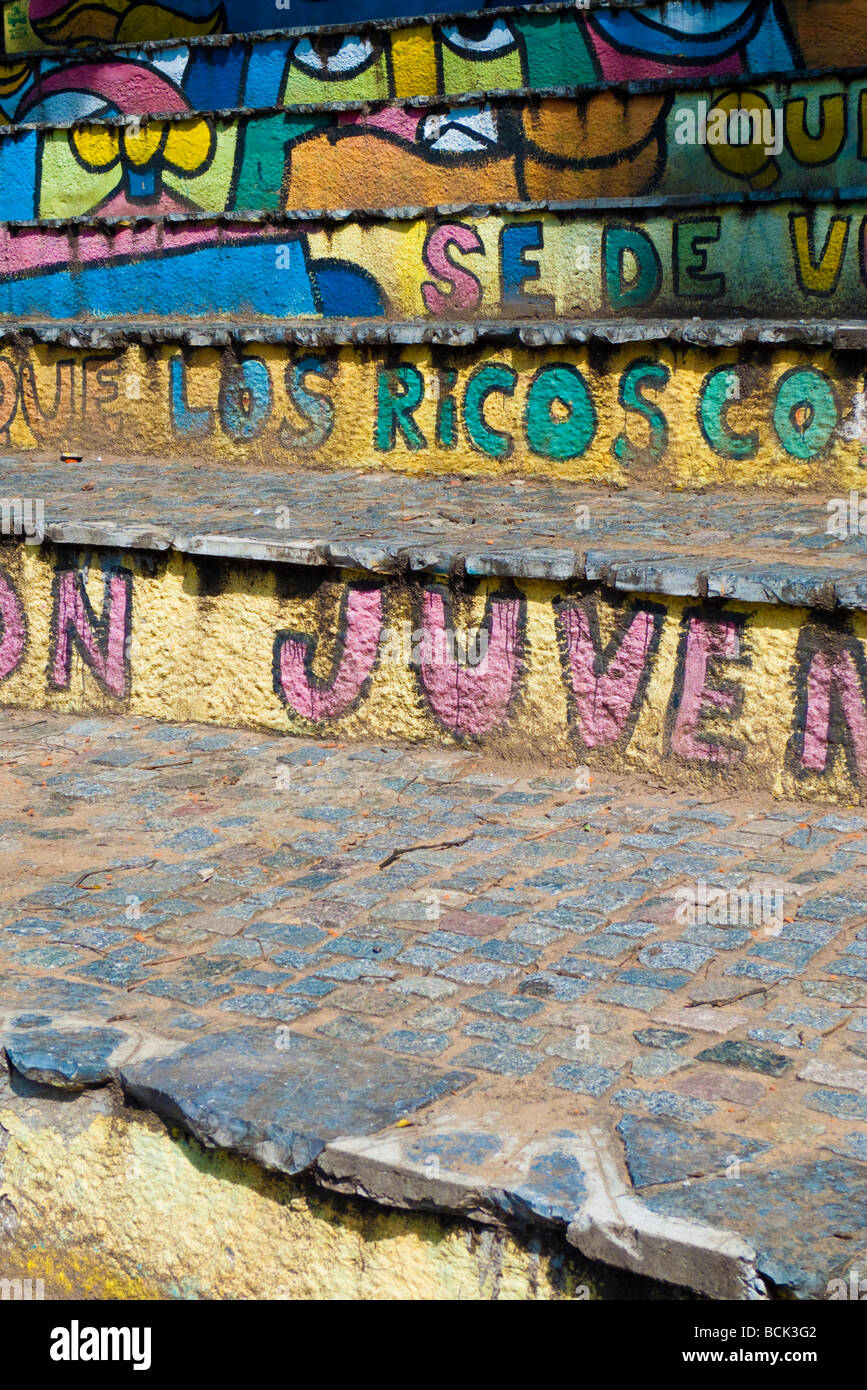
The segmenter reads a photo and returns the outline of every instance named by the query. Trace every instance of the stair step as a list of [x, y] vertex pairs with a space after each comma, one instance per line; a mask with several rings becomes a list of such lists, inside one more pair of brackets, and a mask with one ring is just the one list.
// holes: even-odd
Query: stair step
[[[14, 91], [0, 94], [0, 112], [11, 121], [77, 120], [97, 112], [160, 115], [169, 111], [290, 106], [345, 101], [384, 101], [490, 92], [576, 93], [612, 82], [669, 85], [690, 76], [733, 76], [732, 55], [742, 76], [765, 76], [821, 65], [804, 61], [796, 40], [743, 44], [743, 37], [755, 23], [751, 14], [739, 28], [727, 24], [717, 37], [682, 34], [678, 50], [656, 22], [664, 15], [658, 6], [639, 12], [604, 8], [582, 11], [570, 6], [537, 11], [524, 7], [457, 21], [373, 22], [308, 32], [296, 28], [263, 35], [206, 35], [176, 43], [147, 43], [33, 54], [15, 65]], [[867, 43], [853, 45], [843, 55], [849, 68], [867, 65]], [[633, 49], [645, 38], [646, 56], [625, 57], [610, 41], [618, 36]], [[691, 48], [693, 63], [684, 62]]]
[[[208, 14], [204, 5], [195, 7], [204, 12], [200, 19], [159, 5], [98, 9], [92, 5], [80, 7], [50, 0], [30, 0], [24, 12], [18, 2], [5, 24], [5, 48], [8, 55], [26, 54], [35, 51], [51, 51], [66, 44], [75, 49], [86, 45], [177, 39], [213, 34], [245, 35], [249, 33], [298, 32], [310, 28], [327, 32], [345, 30], [346, 12], [345, 0], [290, 0], [281, 4], [271, 0], [224, 0]], [[418, 22], [419, 0], [363, 0], [356, 23], [380, 20]], [[462, 0], [459, 10], [442, 8], [442, 0], [428, 13], [446, 18], [451, 15], [458, 21], [486, 7], [485, 0]], [[284, 29], [274, 21], [293, 21], [293, 26]]]
[[[404, 209], [392, 216], [235, 215], [225, 222], [203, 214], [79, 219], [58, 223], [0, 224], [0, 318], [91, 321], [157, 315], [273, 322], [324, 317], [441, 321], [505, 318], [589, 320], [610, 316], [680, 316], [712, 307], [713, 321], [750, 316], [760, 304], [765, 318], [803, 321], [805, 309], [821, 308], [823, 319], [867, 317], [867, 284], [859, 258], [859, 229], [867, 223], [867, 201], [823, 204], [805, 200], [758, 205], [730, 204], [600, 211], [528, 203], [478, 209]], [[833, 239], [833, 260], [823, 266], [823, 293], [808, 288], [816, 278], [812, 247], [828, 244]]]
[[532, 323], [282, 325], [272, 332], [261, 325], [203, 324], [73, 326], [12, 324], [0, 364], [0, 434], [10, 451], [69, 452], [86, 457], [127, 455], [188, 460], [216, 457], [224, 464], [325, 468], [367, 467], [416, 473], [523, 474], [626, 486], [806, 487], [838, 494], [862, 485], [867, 431], [863, 372], [864, 324], [707, 323], [665, 321], [568, 324]]
[[[491, 576], [513, 579], [585, 580], [621, 591], [867, 611], [867, 495], [861, 525], [858, 494], [830, 500], [826, 495], [631, 490], [610, 492], [562, 481], [444, 477], [404, 478], [398, 490], [391, 476], [350, 470], [319, 474], [256, 470], [232, 475], [204, 463], [185, 468], [125, 458], [74, 465], [3, 461], [3, 532], [20, 535], [26, 522], [55, 544], [137, 549], [358, 570], [373, 576], [401, 574]], [[10, 506], [10, 499], [20, 500], [20, 518]]]
[[[516, 200], [579, 200], [695, 197], [697, 189], [708, 201], [816, 196], [867, 197], [867, 176], [860, 150], [860, 111], [867, 98], [867, 79], [819, 76], [730, 86], [723, 97], [716, 88], [689, 86], [677, 92], [601, 90], [582, 99], [493, 97], [480, 103], [475, 95], [450, 99], [449, 107], [334, 105], [216, 116], [175, 114], [140, 125], [137, 118], [89, 119], [74, 126], [17, 127], [0, 134], [4, 219], [74, 217], [90, 212], [133, 215], [139, 212], [381, 209]], [[703, 122], [719, 97], [722, 116], [745, 103], [763, 117], [771, 144], [715, 145], [705, 140]], [[807, 111], [827, 111], [821, 137], [810, 134]]]
[[[65, 1111], [80, 1088], [120, 1083], [127, 1097], [236, 1156], [379, 1200], [512, 1221], [568, 1238], [589, 1256], [721, 1299], [779, 1296], [824, 1299], [842, 1267], [867, 1260], [864, 1206], [865, 817], [717, 792], [662, 791], [638, 780], [598, 776], [588, 788], [521, 762], [492, 764], [475, 753], [304, 741], [100, 716], [83, 721], [52, 713], [35, 723], [7, 710], [0, 715], [4, 843], [15, 846], [0, 865], [3, 907], [0, 1043], [19, 1077], [63, 1087]], [[16, 1122], [6, 1183], [27, 1222], [28, 1149]], [[4, 1095], [4, 1117], [22, 1103]]]
[[[81, 119], [98, 110], [156, 115], [171, 111], [262, 107], [340, 101], [383, 101], [526, 89], [561, 94], [611, 83], [673, 84], [698, 77], [762, 77], [824, 67], [831, 51], [836, 69], [867, 67], [867, 38], [857, 25], [833, 51], [816, 21], [816, 10], [839, 22], [839, 5], [789, 4], [790, 35], [783, 37], [771, 20], [756, 28], [756, 14], [747, 6], [740, 22], [721, 21], [710, 7], [699, 18], [691, 11], [686, 23], [676, 7], [508, 8], [471, 19], [359, 22], [324, 31], [293, 29], [266, 34], [207, 34], [180, 42], [159, 41], [37, 53], [16, 61], [5, 92], [0, 93], [0, 113], [11, 121]], [[295, 21], [295, 7], [285, 16]]]
[[[605, 496], [564, 486], [406, 479], [397, 500], [393, 483], [375, 475], [247, 474], [233, 485], [225, 470], [144, 465], [121, 459], [112, 465], [5, 469], [5, 545], [0, 554], [0, 702], [37, 708], [128, 713], [359, 741], [374, 738], [474, 747], [546, 764], [645, 772], [682, 787], [766, 789], [786, 798], [857, 803], [867, 798], [867, 547], [867, 502], [855, 494], [828, 505], [821, 499], [646, 494]], [[839, 534], [827, 534], [832, 509]]]

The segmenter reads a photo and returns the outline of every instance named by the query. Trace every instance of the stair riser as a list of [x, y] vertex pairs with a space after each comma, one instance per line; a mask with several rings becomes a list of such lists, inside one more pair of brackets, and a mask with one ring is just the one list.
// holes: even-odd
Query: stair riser
[[[818, 78], [790, 83], [760, 83], [722, 97], [718, 89], [702, 88], [673, 93], [604, 91], [580, 100], [498, 101], [483, 108], [459, 105], [446, 112], [416, 107], [246, 115], [155, 120], [141, 126], [95, 122], [72, 128], [21, 129], [0, 139], [0, 164], [6, 219], [79, 217], [97, 211], [107, 215], [138, 211], [247, 211], [373, 209], [529, 200], [627, 199], [648, 196], [778, 198], [840, 189], [850, 197], [867, 190], [867, 79]], [[702, 135], [716, 132], [712, 114], [716, 97], [721, 99], [720, 118], [747, 102], [768, 128], [749, 145], [702, 143]], [[822, 122], [819, 136], [810, 127]]]
[[72, 711], [97, 710], [318, 735], [328, 739], [401, 738], [432, 744], [481, 746], [500, 755], [566, 764], [596, 767], [652, 773], [679, 784], [763, 787], [791, 798], [861, 801], [867, 786], [867, 615], [861, 612], [830, 620], [802, 608], [635, 596], [628, 599], [588, 586], [494, 580], [448, 586], [433, 579], [372, 581], [345, 571], [283, 567], [129, 552], [76, 552], [48, 546], [6, 546], [0, 579], [3, 620], [0, 698], [4, 704]]
[[726, 204], [667, 215], [634, 211], [630, 216], [540, 212], [354, 222], [217, 224], [195, 219], [109, 228], [0, 229], [0, 317], [53, 319], [237, 317], [263, 321], [340, 315], [424, 320], [567, 317], [574, 320], [636, 315], [752, 317], [759, 302], [767, 317], [799, 319], [812, 315], [849, 318], [867, 314], [867, 202], [824, 205], [790, 202], [751, 208]]
[[[14, 1227], [4, 1239], [4, 1276], [10, 1283], [9, 1299], [156, 1300], [198, 1299], [277, 1300], [417, 1300], [576, 1299], [624, 1297], [624, 1279], [606, 1265], [586, 1266], [558, 1232], [515, 1236], [431, 1211], [401, 1210], [332, 1194], [304, 1179], [275, 1174], [218, 1149], [208, 1149], [138, 1110], [111, 1104], [106, 1089], [91, 1089], [77, 1096], [45, 1088], [39, 1100], [19, 1098], [22, 1082], [4, 1083], [0, 1113], [8, 1141], [4, 1180], [5, 1205], [15, 1212]], [[659, 1286], [644, 1280], [626, 1287], [630, 1296], [659, 1297]]]
[[864, 380], [861, 355], [808, 347], [773, 348], [762, 344], [713, 350], [655, 342], [528, 349], [482, 342], [468, 349], [393, 344], [376, 348], [248, 343], [241, 357], [212, 348], [191, 349], [179, 342], [102, 351], [12, 344], [0, 355], [0, 439], [16, 451], [71, 452], [88, 459], [119, 454], [160, 458], [213, 458], [236, 464], [285, 462], [286, 467], [372, 467], [414, 472], [519, 473], [656, 486], [809, 486], [835, 493], [863, 485], [866, 426], [863, 398]]
[[[122, 111], [143, 113], [179, 110], [178, 87], [190, 109], [250, 108], [294, 103], [405, 99], [419, 95], [450, 96], [465, 92], [588, 87], [604, 82], [684, 80], [694, 76], [755, 77], [800, 69], [867, 66], [867, 35], [849, 6], [801, 1], [788, 5], [792, 33], [781, 40], [767, 20], [755, 33], [755, 12], [747, 7], [744, 22], [732, 24], [730, 8], [721, 21], [710, 8], [690, 20], [690, 33], [683, 32], [683, 17], [673, 8], [575, 10], [571, 7], [543, 14], [519, 9], [488, 20], [488, 32], [466, 37], [454, 23], [422, 23], [396, 29], [362, 24], [323, 59], [316, 53], [315, 38], [278, 35], [264, 39], [236, 38], [227, 46], [224, 39], [207, 37], [166, 49], [118, 50], [109, 57], [68, 52], [16, 64], [0, 97], [0, 110], [11, 120], [85, 117], [93, 111], [93, 93], [115, 101]], [[657, 27], [660, 20], [679, 37], [675, 44]], [[837, 47], [829, 42], [827, 24], [837, 29]], [[296, 5], [284, 17], [297, 24]], [[272, 9], [269, 27], [282, 17]], [[254, 28], [244, 15], [242, 29]]]
[[[343, 0], [260, 0], [223, 0], [222, 4], [197, 3], [141, 6], [133, 0], [117, 0], [102, 7], [91, 0], [32, 0], [22, 14], [21, 0], [6, 18], [6, 52], [27, 52], [35, 48], [182, 37], [225, 31], [241, 33], [275, 30], [285, 26], [345, 25], [347, 8]], [[418, 15], [419, 0], [363, 0], [353, 8], [358, 22]], [[433, 14], [472, 13], [484, 7], [483, 0], [465, 0], [447, 10], [435, 4]]]

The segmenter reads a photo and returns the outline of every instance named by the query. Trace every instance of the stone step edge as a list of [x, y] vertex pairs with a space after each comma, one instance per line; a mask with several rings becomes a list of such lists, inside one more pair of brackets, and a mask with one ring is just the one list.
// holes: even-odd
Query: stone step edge
[[66, 546], [166, 553], [258, 563], [348, 569], [381, 578], [417, 575], [583, 582], [624, 592], [830, 610], [867, 610], [867, 558], [863, 570], [812, 563], [794, 563], [646, 551], [613, 546], [582, 549], [565, 546], [515, 547], [497, 546], [481, 551], [444, 544], [402, 544], [400, 539], [359, 538], [334, 541], [319, 537], [283, 541], [224, 533], [177, 532], [165, 527], [122, 522], [74, 520], [47, 524], [39, 534], [6, 544], [35, 545], [41, 541]]
[[742, 80], [710, 76], [705, 78], [599, 81], [595, 83], [550, 87], [485, 88], [446, 95], [422, 93], [416, 95], [381, 99], [363, 98], [252, 107], [201, 108], [142, 114], [124, 113], [114, 116], [81, 116], [65, 121], [6, 122], [0, 126], [0, 137], [13, 136], [34, 132], [53, 132], [84, 128], [141, 127], [154, 122], [180, 124], [200, 119], [218, 120], [289, 115], [326, 114], [359, 111], [432, 107], [438, 110], [478, 104], [511, 105], [548, 100], [579, 100], [606, 92], [634, 95], [663, 91], [704, 92], [716, 89], [728, 91], [740, 88], [748, 92], [758, 83], [790, 83], [794, 80], [839, 80], [841, 72], [847, 81], [854, 83], [867, 76], [867, 68], [860, 65], [848, 68], [770, 71], [766, 73], [741, 75]]
[[[740, 84], [709, 75], [703, 83], [697, 78], [626, 79], [554, 86], [473, 89], [449, 94], [424, 93], [381, 99], [364, 98], [317, 102], [301, 102], [250, 107], [244, 106], [197, 108], [183, 111], [150, 112], [140, 114], [124, 112], [115, 116], [80, 116], [67, 121], [6, 122], [0, 126], [0, 136], [13, 136], [31, 132], [52, 132], [87, 127], [137, 127], [151, 123], [183, 123], [202, 118], [223, 121], [252, 116], [261, 117], [285, 115], [325, 114], [391, 108], [448, 108], [479, 104], [524, 103], [540, 100], [579, 100], [606, 92], [639, 95], [657, 92], [727, 90]], [[774, 69], [746, 76], [741, 84], [745, 91], [759, 83], [791, 83], [794, 78], [804, 81], [845, 78], [854, 82], [867, 76], [867, 69], [863, 65], [849, 68], [784, 70]]]
[[837, 208], [867, 197], [867, 184], [850, 189], [824, 190], [811, 189], [781, 194], [742, 192], [652, 194], [606, 198], [559, 200], [555, 199], [495, 200], [477, 203], [408, 204], [390, 207], [249, 209], [213, 211], [194, 209], [179, 211], [140, 211], [103, 215], [97, 211], [65, 217], [0, 218], [0, 232], [10, 235], [37, 230], [45, 231], [106, 230], [197, 224], [212, 226], [290, 229], [296, 224], [353, 222], [366, 227], [391, 222], [463, 217], [483, 218], [488, 216], [550, 214], [566, 218], [573, 214], [576, 220], [593, 213], [625, 210], [668, 212], [672, 209], [747, 205], [762, 209], [766, 206], [774, 208], [783, 203], [803, 205], [830, 204]]
[[[509, 1229], [541, 1229], [561, 1237], [587, 1259], [722, 1300], [764, 1301], [771, 1293], [759, 1269], [759, 1253], [741, 1234], [653, 1213], [629, 1185], [611, 1142], [598, 1130], [579, 1131], [566, 1143], [588, 1178], [586, 1193], [575, 1193], [578, 1203], [569, 1220], [550, 1211], [525, 1188], [539, 1145], [522, 1145], [512, 1155], [506, 1175], [500, 1166], [490, 1175], [481, 1170], [471, 1176], [443, 1164], [435, 1174], [406, 1156], [390, 1134], [394, 1123], [372, 1133], [325, 1138], [308, 1121], [304, 1131], [291, 1133], [288, 1144], [256, 1133], [241, 1135], [232, 1115], [190, 1113], [184, 1101], [183, 1077], [173, 1088], [152, 1087], [146, 1058], [139, 1064], [136, 1055], [147, 1038], [129, 1037], [134, 1047], [121, 1049], [128, 1061], [106, 1060], [88, 1076], [87, 1087], [115, 1085], [127, 1103], [180, 1125], [205, 1147], [235, 1155], [267, 1170], [305, 1176], [326, 1190], [359, 1196], [385, 1207], [423, 1210], [466, 1218]], [[78, 1082], [59, 1083], [39, 1065], [31, 1065], [4, 1033], [0, 1028], [0, 1064], [55, 1093], [59, 1103], [86, 1088]], [[443, 1073], [443, 1082], [473, 1080], [471, 1073]], [[422, 1114], [436, 1110], [438, 1098], [421, 1103]], [[74, 1027], [87, 1033], [89, 1020], [77, 1018]], [[63, 1071], [74, 1061], [74, 1052], [61, 1057]], [[190, 1084], [197, 1079], [191, 1065]]]
[[32, 343], [96, 349], [122, 348], [132, 342], [145, 346], [174, 343], [187, 348], [222, 347], [238, 350], [243, 344], [296, 344], [306, 347], [331, 346], [423, 345], [457, 349], [483, 342], [537, 348], [598, 343], [616, 346], [669, 342], [705, 347], [731, 347], [749, 343], [773, 346], [829, 347], [841, 351], [867, 350], [867, 320], [710, 320], [695, 318], [583, 320], [541, 318], [415, 321], [378, 319], [259, 321], [246, 324], [202, 318], [197, 320], [61, 321], [15, 319], [0, 320], [0, 343], [15, 346]]

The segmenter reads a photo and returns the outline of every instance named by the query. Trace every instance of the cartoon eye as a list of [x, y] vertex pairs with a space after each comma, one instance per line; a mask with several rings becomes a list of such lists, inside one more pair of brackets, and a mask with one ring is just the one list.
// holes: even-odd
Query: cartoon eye
[[373, 43], [368, 39], [350, 35], [337, 35], [320, 37], [315, 48], [309, 39], [301, 39], [295, 47], [293, 58], [303, 69], [322, 78], [347, 78], [355, 75], [364, 69], [376, 56], [376, 49]]
[[441, 30], [442, 38], [455, 52], [463, 54], [473, 53], [481, 57], [495, 55], [499, 56], [516, 46], [516, 40], [509, 26], [501, 19], [491, 21], [479, 19], [462, 21], [453, 25], [443, 26]]
[[422, 126], [421, 143], [437, 153], [460, 155], [492, 150], [498, 143], [497, 113], [489, 108], [459, 108], [455, 110], [426, 116]]

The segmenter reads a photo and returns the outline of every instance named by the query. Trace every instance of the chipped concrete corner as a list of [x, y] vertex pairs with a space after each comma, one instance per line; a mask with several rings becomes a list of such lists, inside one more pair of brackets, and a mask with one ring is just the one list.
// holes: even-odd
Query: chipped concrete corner
[[327, 1295], [337, 1299], [594, 1299], [624, 1286], [614, 1270], [572, 1253], [558, 1231], [506, 1223], [483, 1198], [471, 1211], [435, 1184], [422, 1187], [411, 1202], [394, 1199], [402, 1184], [399, 1169], [374, 1202], [334, 1196], [328, 1187], [365, 1192], [365, 1181], [333, 1183], [326, 1149], [318, 1168], [292, 1177], [195, 1140], [177, 1126], [127, 1104], [117, 1086], [62, 1095], [13, 1071], [0, 1082], [0, 1242], [5, 1280], [28, 1281], [53, 1299], [312, 1299]]
[[585, 1202], [563, 1237], [564, 1221], [534, 1225], [515, 1221], [489, 1180], [405, 1162], [390, 1141], [334, 1141], [305, 1174], [289, 1176], [195, 1140], [176, 1125], [130, 1106], [117, 1086], [79, 1091], [73, 1100], [12, 1070], [0, 1084], [0, 1223], [5, 1277], [41, 1282], [48, 1298], [226, 1298], [291, 1299], [319, 1297], [326, 1286], [331, 1297], [358, 1299], [588, 1299], [623, 1294], [617, 1271], [638, 1275], [637, 1296], [666, 1296], [652, 1285], [661, 1280], [721, 1299], [766, 1297], [744, 1242], [680, 1220], [660, 1220], [623, 1193]]

